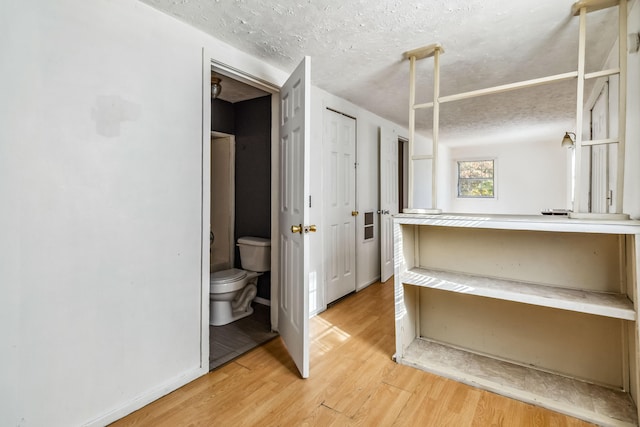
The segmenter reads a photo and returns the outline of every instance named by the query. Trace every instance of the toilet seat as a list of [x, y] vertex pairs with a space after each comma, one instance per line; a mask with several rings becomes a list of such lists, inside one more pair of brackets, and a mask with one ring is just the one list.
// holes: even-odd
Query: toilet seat
[[215, 272], [210, 274], [210, 282], [213, 283], [220, 284], [227, 283], [239, 280], [243, 278], [247, 275], [246, 271], [234, 268], [230, 269]]
[[240, 289], [244, 286], [246, 282], [247, 272], [243, 270], [232, 268], [233, 269], [224, 270], [210, 274], [210, 293], [222, 293], [229, 292]]

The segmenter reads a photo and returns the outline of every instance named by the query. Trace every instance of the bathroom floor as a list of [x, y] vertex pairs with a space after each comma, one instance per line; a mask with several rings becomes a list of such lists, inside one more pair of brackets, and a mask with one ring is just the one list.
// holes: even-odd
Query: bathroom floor
[[210, 330], [210, 371], [230, 361], [256, 347], [279, 335], [271, 331], [270, 312], [271, 307], [253, 302], [252, 304], [254, 311], [252, 315], [226, 325], [220, 326], [209, 326]]

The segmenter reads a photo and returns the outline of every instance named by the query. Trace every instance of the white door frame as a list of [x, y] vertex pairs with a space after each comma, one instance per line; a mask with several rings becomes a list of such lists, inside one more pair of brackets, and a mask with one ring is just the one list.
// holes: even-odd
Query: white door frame
[[[287, 280], [281, 280], [281, 276], [286, 272], [280, 272], [281, 262], [286, 261], [285, 265], [294, 266], [294, 271], [299, 264], [291, 262], [293, 257], [282, 258], [280, 244], [282, 235], [280, 225], [281, 218], [291, 220], [288, 215], [281, 216], [280, 177], [285, 169], [280, 166], [280, 130], [286, 128], [281, 122], [283, 100], [280, 93], [287, 94], [287, 88], [291, 89], [289, 100], [294, 107], [293, 121], [298, 127], [301, 122], [305, 132], [301, 140], [308, 147], [303, 152], [305, 156], [305, 165], [302, 170], [303, 174], [309, 164], [310, 125], [310, 58], [305, 57], [300, 65], [283, 85], [282, 89], [215, 60], [203, 50], [203, 92], [202, 181], [202, 209], [201, 226], [202, 238], [201, 268], [202, 272], [201, 339], [201, 370], [209, 364], [209, 258], [204, 251], [205, 243], [209, 242], [211, 153], [210, 136], [211, 120], [210, 79], [212, 72], [227, 76], [275, 95], [271, 97], [271, 165], [271, 300], [279, 303], [270, 305], [271, 328], [280, 332], [283, 340], [292, 358], [298, 367], [303, 378], [309, 376], [309, 342], [308, 323], [309, 319], [308, 298], [308, 254], [300, 253], [304, 266], [300, 272], [305, 284], [298, 294], [304, 297], [303, 306], [297, 309], [299, 301], [289, 298], [299, 290], [297, 283], [298, 277], [294, 277], [287, 273]], [[303, 220], [307, 220], [309, 215], [306, 197], [308, 191], [305, 178], [302, 198], [296, 199], [295, 204], [291, 206], [304, 211]], [[304, 119], [299, 123], [297, 117], [302, 117], [297, 104], [302, 100]], [[301, 240], [307, 248], [309, 237], [305, 235]], [[303, 85], [304, 96], [300, 96], [300, 81]], [[315, 228], [305, 226], [305, 230], [315, 231]], [[282, 296], [286, 297], [287, 304], [281, 304], [284, 300]], [[298, 129], [291, 129], [297, 136]], [[293, 78], [298, 79], [291, 83]]]
[[[271, 269], [271, 300], [277, 301], [279, 294], [279, 266], [278, 259], [279, 247], [277, 237], [279, 233], [278, 214], [279, 197], [278, 192], [278, 185], [279, 157], [278, 153], [280, 100], [279, 99], [279, 88], [276, 84], [261, 79], [216, 60], [210, 51], [203, 49], [202, 74], [202, 148], [201, 183], [202, 187], [201, 224], [201, 331], [200, 349], [200, 370], [204, 373], [209, 372], [209, 231], [210, 203], [211, 147], [210, 143], [211, 131], [211, 113], [210, 80], [212, 71], [228, 76], [272, 94], [271, 101], [271, 174], [271, 246], [272, 250]], [[271, 307], [271, 326], [273, 330], [277, 330], [278, 320], [278, 313], [277, 306]]]

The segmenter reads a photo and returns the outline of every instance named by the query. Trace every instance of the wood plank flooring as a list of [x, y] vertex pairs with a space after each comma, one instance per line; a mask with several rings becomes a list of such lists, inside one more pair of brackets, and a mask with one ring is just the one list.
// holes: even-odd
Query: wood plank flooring
[[391, 357], [395, 350], [393, 281], [377, 283], [337, 304], [311, 320], [311, 357], [310, 378], [302, 380], [279, 337], [116, 422], [113, 426], [437, 426], [509, 426], [526, 426], [585, 427], [591, 424], [544, 409], [507, 398], [393, 362]]

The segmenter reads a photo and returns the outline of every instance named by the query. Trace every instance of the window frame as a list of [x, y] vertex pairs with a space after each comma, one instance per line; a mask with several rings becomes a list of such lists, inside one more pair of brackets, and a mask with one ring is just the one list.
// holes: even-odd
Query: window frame
[[[498, 164], [498, 160], [496, 157], [492, 157], [486, 156], [488, 157], [462, 158], [454, 160], [455, 166], [455, 187], [454, 191], [456, 199], [477, 200], [497, 200], [498, 196], [497, 174]], [[484, 161], [491, 161], [493, 164], [493, 174], [492, 178], [493, 182], [493, 194], [490, 196], [483, 196], [461, 195], [460, 192], [460, 180], [483, 180], [480, 178], [460, 178], [460, 163], [471, 162], [482, 162]]]

